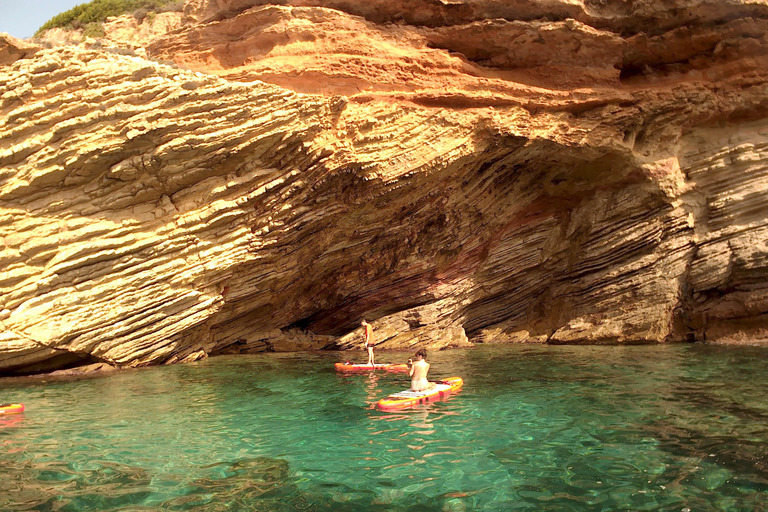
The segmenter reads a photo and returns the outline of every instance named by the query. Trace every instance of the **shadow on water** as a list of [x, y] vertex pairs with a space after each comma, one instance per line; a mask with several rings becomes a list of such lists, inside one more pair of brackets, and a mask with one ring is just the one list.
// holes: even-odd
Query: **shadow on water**
[[[693, 461], [693, 469], [683, 469], [672, 481], [687, 482], [695, 478], [694, 472], [702, 465], [713, 465], [723, 470], [723, 474], [733, 474], [728, 482], [740, 481], [753, 491], [768, 492], [768, 408], [763, 387], [765, 372], [763, 363], [766, 353], [765, 347], [743, 347], [737, 350], [727, 347], [703, 345], [694, 347], [679, 368], [677, 378], [671, 379], [664, 395], [664, 409], [674, 412], [647, 422], [642, 429], [658, 441], [660, 449], [678, 458]], [[709, 487], [718, 487], [722, 482], [709, 482]]]
[[679, 385], [672, 390], [672, 394], [676, 397], [681, 404], [686, 404], [692, 406], [699, 410], [718, 415], [732, 415], [745, 420], [759, 422], [768, 424], [768, 410], [760, 409], [737, 402], [732, 399], [719, 396], [714, 393], [708, 391], [694, 386], [695, 385], [685, 386]]
[[[653, 420], [645, 426], [646, 432], [658, 440], [660, 449], [674, 455], [717, 465], [742, 477], [752, 489], [762, 492], [768, 491], [768, 445], [766, 441], [768, 429], [746, 429], [745, 425], [768, 425], [768, 411], [740, 403], [733, 397], [728, 398], [688, 384], [673, 388], [671, 394], [674, 398], [674, 408], [687, 412], [671, 418]], [[743, 434], [751, 431], [750, 437]]]
[[659, 448], [671, 454], [717, 465], [728, 470], [733, 473], [741, 475], [743, 480], [750, 482], [751, 489], [763, 492], [768, 491], [768, 451], [763, 442], [757, 442], [746, 439], [736, 439], [732, 436], [715, 436], [700, 432], [692, 428], [684, 428], [665, 422], [655, 422], [648, 426], [648, 432], [654, 435], [659, 442]]

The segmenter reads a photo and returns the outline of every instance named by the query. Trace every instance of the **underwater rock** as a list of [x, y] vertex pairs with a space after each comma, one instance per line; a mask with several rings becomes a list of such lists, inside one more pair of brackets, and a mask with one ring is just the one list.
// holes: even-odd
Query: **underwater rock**
[[141, 502], [152, 493], [151, 487], [152, 479], [150, 474], [142, 468], [108, 461], [91, 461], [86, 469], [79, 464], [54, 461], [22, 460], [12, 456], [3, 458], [3, 478], [0, 484], [0, 510], [18, 510], [20, 502], [30, 509], [57, 510], [73, 509], [77, 510], [96, 509], [111, 510], [124, 509], [128, 504]]
[[[289, 468], [288, 461], [263, 457], [256, 457], [238, 461], [234, 463], [220, 463], [204, 467], [208, 470], [220, 466], [224, 469], [222, 478], [200, 478], [191, 483], [189, 491], [183, 496], [165, 501], [162, 506], [170, 510], [214, 511], [241, 510], [270, 510], [271, 503], [260, 501], [266, 496], [273, 494], [280, 496], [286, 493], [283, 487], [288, 486]], [[293, 486], [289, 486], [291, 491], [295, 490]]]

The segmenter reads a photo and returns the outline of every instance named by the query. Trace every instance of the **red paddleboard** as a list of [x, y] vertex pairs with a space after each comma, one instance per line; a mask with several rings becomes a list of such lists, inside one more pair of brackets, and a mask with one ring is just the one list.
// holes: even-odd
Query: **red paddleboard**
[[378, 370], [393, 372], [407, 372], [409, 367], [405, 364], [376, 364], [373, 366], [366, 364], [353, 364], [346, 362], [348, 363], [335, 363], [335, 370], [339, 372], [349, 373], [360, 372], [366, 372]]

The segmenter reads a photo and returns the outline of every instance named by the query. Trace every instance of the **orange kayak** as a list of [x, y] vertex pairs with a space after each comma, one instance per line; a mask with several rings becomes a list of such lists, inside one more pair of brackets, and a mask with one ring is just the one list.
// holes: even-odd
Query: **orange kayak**
[[380, 410], [389, 411], [402, 409], [421, 404], [439, 400], [448, 396], [462, 387], [464, 380], [460, 377], [451, 377], [443, 380], [434, 382], [435, 386], [431, 389], [425, 391], [417, 392], [407, 390], [396, 393], [378, 401], [377, 406]]
[[377, 370], [381, 370], [391, 372], [407, 372], [409, 367], [405, 364], [376, 364], [372, 367], [371, 365], [363, 364], [339, 363], [335, 363], [335, 370], [339, 372], [349, 373], [356, 372], [364, 372]]
[[0, 406], [0, 415], [6, 414], [10, 414], [19, 413], [23, 412], [25, 408], [23, 404], [4, 404]]

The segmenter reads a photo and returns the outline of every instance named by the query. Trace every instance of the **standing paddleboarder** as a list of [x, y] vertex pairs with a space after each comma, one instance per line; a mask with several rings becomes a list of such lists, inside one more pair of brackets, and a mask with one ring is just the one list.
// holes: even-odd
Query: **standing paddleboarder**
[[368, 352], [368, 362], [367, 364], [373, 367], [375, 364], [374, 348], [375, 344], [374, 339], [372, 326], [364, 319], [361, 322], [361, 326], [365, 327], [365, 339], [364, 343], [366, 348]]

